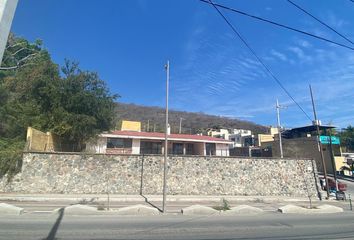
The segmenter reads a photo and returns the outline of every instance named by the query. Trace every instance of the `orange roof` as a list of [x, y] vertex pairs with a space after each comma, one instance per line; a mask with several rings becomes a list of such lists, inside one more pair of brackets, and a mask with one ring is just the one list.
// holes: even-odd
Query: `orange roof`
[[[232, 142], [224, 139], [207, 136], [196, 135], [184, 134], [169, 134], [167, 139], [178, 140], [188, 141], [211, 142], [230, 143]], [[165, 136], [165, 133], [153, 132], [145, 132], [125, 131], [113, 131], [113, 132], [106, 134], [102, 134], [105, 135], [113, 135], [139, 138], [139, 137], [147, 139], [150, 138], [155, 139], [159, 139], [164, 140]]]

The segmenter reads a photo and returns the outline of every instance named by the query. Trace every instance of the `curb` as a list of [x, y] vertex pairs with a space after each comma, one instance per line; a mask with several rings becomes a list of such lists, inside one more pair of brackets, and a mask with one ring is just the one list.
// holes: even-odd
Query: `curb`
[[205, 215], [220, 214], [220, 211], [218, 211], [210, 207], [205, 206], [201, 205], [194, 205], [181, 209], [181, 213], [184, 215]]
[[317, 208], [313, 208], [311, 209], [299, 206], [291, 205], [291, 204], [279, 208], [278, 211], [284, 214], [318, 214], [339, 213], [343, 212], [343, 208], [338, 207], [331, 205], [326, 204], [318, 206]]
[[24, 213], [24, 209], [16, 206], [4, 203], [0, 203], [0, 215], [20, 215]]
[[264, 213], [264, 210], [260, 209], [261, 208], [254, 207], [247, 205], [239, 205], [241, 206], [234, 207], [229, 210], [223, 211], [222, 210], [221, 215], [255, 215]]
[[63, 208], [60, 208], [53, 210], [53, 213], [59, 213], [62, 209], [64, 210], [64, 214], [69, 215], [96, 215], [101, 213], [97, 210], [97, 208], [85, 205], [77, 204]]
[[120, 215], [140, 215], [138, 216], [145, 215], [159, 215], [160, 213], [158, 209], [150, 207], [143, 205], [140, 204], [136, 205], [125, 207], [118, 209], [117, 214]]

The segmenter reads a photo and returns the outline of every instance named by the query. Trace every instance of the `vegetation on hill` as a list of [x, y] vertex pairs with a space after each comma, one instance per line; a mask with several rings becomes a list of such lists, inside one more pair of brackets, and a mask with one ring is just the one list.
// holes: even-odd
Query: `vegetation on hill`
[[110, 93], [104, 81], [95, 73], [81, 70], [76, 62], [66, 61], [60, 72], [59, 66], [52, 61], [48, 52], [42, 48], [41, 41], [31, 43], [24, 39], [10, 34], [0, 71], [0, 177], [7, 173], [13, 174], [19, 169], [22, 158], [21, 154], [24, 147], [27, 127], [31, 126], [40, 130], [53, 132], [69, 142], [81, 144], [98, 133], [111, 129], [115, 122], [114, 102], [117, 96]]
[[[204, 114], [205, 113], [197, 113], [171, 110], [169, 113], [169, 121], [172, 133], [178, 133], [179, 131], [180, 118], [182, 118], [182, 133], [194, 134], [199, 133], [205, 133], [208, 128], [214, 128], [218, 129], [222, 128], [231, 129], [235, 129], [235, 128], [252, 130], [253, 133], [265, 133], [268, 131], [268, 127], [267, 127], [250, 122], [241, 120]], [[140, 105], [131, 104], [117, 103], [116, 112], [119, 120], [142, 121], [142, 131], [153, 131], [164, 132], [165, 124], [165, 109], [158, 107], [138, 106]]]

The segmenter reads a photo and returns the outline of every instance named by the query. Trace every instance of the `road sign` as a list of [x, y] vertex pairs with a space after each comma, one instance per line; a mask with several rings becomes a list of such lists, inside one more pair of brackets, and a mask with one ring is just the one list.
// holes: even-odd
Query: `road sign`
[[337, 145], [341, 144], [340, 143], [340, 139], [338, 137], [334, 136], [320, 136], [320, 142], [323, 144], [328, 144], [330, 143], [330, 139], [331, 139], [331, 143]]

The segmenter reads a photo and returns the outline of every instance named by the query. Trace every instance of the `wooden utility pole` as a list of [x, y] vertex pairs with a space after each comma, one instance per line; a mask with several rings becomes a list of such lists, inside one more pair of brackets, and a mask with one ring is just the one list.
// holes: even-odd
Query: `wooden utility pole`
[[335, 181], [336, 191], [338, 191], [338, 185], [337, 180], [336, 167], [335, 158], [333, 153], [332, 142], [332, 136], [331, 129], [329, 129], [329, 143], [331, 159], [332, 163], [332, 167], [334, 179]]
[[317, 117], [315, 105], [311, 85], [309, 85], [311, 97], [313, 110], [315, 122], [317, 133], [317, 141], [318, 147], [320, 154], [322, 162], [323, 170], [325, 179], [327, 195], [327, 198], [329, 198], [329, 187], [327, 175], [326, 164], [324, 159], [322, 145], [320, 141], [320, 137], [319, 124]]

